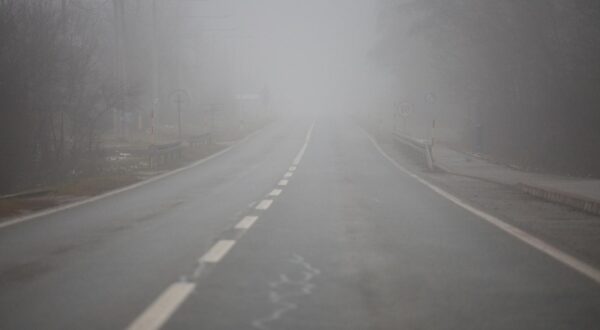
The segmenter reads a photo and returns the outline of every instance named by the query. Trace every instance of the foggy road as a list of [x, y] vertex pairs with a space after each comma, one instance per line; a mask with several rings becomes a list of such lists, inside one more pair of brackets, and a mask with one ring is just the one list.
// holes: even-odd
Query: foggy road
[[600, 291], [594, 282], [464, 210], [394, 167], [372, 144], [367, 134], [357, 125], [345, 118], [321, 117], [314, 121], [306, 119], [276, 122], [225, 153], [193, 168], [116, 195], [0, 230], [0, 329], [191, 329], [592, 329], [600, 320]]

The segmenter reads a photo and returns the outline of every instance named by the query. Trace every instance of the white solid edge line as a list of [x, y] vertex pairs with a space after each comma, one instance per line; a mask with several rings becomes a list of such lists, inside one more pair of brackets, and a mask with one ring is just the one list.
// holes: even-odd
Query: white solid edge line
[[227, 253], [235, 244], [235, 240], [221, 240], [212, 246], [212, 248], [208, 251], [200, 258], [199, 262], [212, 263], [218, 263]]
[[280, 180], [278, 184], [280, 186], [285, 186], [287, 185], [289, 181], [284, 179], [282, 180]]
[[246, 216], [233, 228], [238, 229], [243, 229], [247, 230], [248, 229], [258, 220], [258, 216]]
[[192, 168], [197, 166], [221, 155], [230, 150], [234, 147], [244, 142], [262, 130], [262, 128], [252, 133], [236, 143], [214, 154], [210, 155], [191, 164], [185, 166], [147, 179], [133, 184], [131, 185], [120, 188], [83, 200], [49, 209], [28, 215], [15, 218], [0, 223], [0, 229], [8, 227], [31, 220], [63, 211], [73, 208], [96, 201], [124, 192], [137, 188], [144, 185], [164, 178]]
[[179, 282], [180, 283], [175, 283], [170, 286], [126, 329], [131, 330], [152, 330], [159, 329], [164, 325], [177, 309], [195, 289], [195, 283]]
[[256, 207], [256, 209], [261, 210], [265, 210], [269, 208], [273, 202], [273, 200], [267, 199], [266, 200], [262, 200]]
[[496, 217], [481, 210], [476, 208], [417, 175], [413, 173], [398, 163], [386, 153], [372, 137], [370, 134], [363, 129], [364, 132], [381, 155], [390, 162], [397, 168], [409, 176], [413, 178], [448, 200], [474, 214], [514, 237], [582, 274], [600, 284], [600, 270], [564, 252], [520, 229], [503, 221]]
[[282, 192], [282, 190], [280, 189], [274, 189], [274, 190], [270, 192], [269, 196], [279, 196]]

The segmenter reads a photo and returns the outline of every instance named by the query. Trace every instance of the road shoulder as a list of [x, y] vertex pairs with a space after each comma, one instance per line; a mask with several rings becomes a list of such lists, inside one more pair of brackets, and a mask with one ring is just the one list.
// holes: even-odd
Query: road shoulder
[[479, 209], [544, 241], [562, 251], [596, 268], [600, 267], [600, 217], [576, 210], [570, 207], [550, 202], [530, 195], [515, 187], [483, 180], [441, 172], [432, 172], [425, 169], [419, 161], [414, 159], [391, 141], [379, 137], [376, 140], [381, 149], [396, 162], [410, 171]]

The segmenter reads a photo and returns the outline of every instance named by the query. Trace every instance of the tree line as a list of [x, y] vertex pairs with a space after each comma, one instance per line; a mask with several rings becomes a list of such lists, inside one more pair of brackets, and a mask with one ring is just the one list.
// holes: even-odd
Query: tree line
[[584, 176], [600, 176], [600, 108], [600, 2], [593, 0], [512, 0], [492, 1], [470, 0], [415, 0], [400, 1], [382, 0], [379, 24], [381, 39], [372, 52], [373, 59], [384, 69], [394, 68], [398, 81], [401, 98], [416, 99], [429, 92], [436, 94], [436, 112], [433, 117], [445, 118], [454, 132], [454, 142], [464, 148], [475, 149], [497, 159], [532, 169]]
[[97, 163], [93, 160], [99, 156], [98, 135], [108, 127], [106, 114], [125, 100], [124, 92], [118, 89], [110, 69], [112, 65], [109, 55], [99, 32], [101, 23], [91, 8], [67, 6], [67, 2], [23, 0], [19, 1], [3, 0], [0, 4], [0, 160], [2, 167], [0, 174], [0, 186], [2, 191], [10, 191], [17, 187], [78, 171], [90, 170], [88, 166]]
[[[222, 72], [208, 72], [208, 60], [200, 61], [206, 57], [204, 36], [198, 32], [182, 30], [181, 4], [175, 1], [79, 0], [0, 0], [0, 195], [38, 186], [49, 186], [85, 176], [100, 175], [110, 167], [107, 162], [107, 153], [119, 146], [143, 147], [151, 143], [168, 142], [176, 136], [172, 131], [176, 124], [177, 110], [173, 100], [173, 91], [185, 89], [195, 96], [194, 103], [208, 103], [205, 98], [225, 88], [209, 88], [225, 78]], [[187, 112], [185, 124], [195, 129], [191, 135], [204, 128], [207, 114], [201, 110]], [[188, 109], [201, 107], [195, 104], [188, 104]], [[182, 56], [191, 52], [196, 56]]]

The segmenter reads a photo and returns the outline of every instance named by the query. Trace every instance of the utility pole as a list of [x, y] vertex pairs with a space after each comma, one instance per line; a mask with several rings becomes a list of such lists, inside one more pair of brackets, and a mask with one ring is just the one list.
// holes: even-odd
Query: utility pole
[[[124, 55], [125, 53], [124, 49], [125, 21], [125, 11], [124, 0], [113, 0], [114, 27], [115, 37], [115, 74], [117, 81], [117, 89], [119, 94], [118, 97], [123, 99], [124, 93], [126, 68]], [[123, 109], [116, 109], [113, 113], [114, 118], [113, 119], [114, 133], [121, 135], [122, 133], [122, 115]]]
[[157, 0], [153, 0], [152, 5], [153, 38], [152, 57], [152, 102], [151, 125], [151, 140], [153, 144], [155, 141], [155, 128], [157, 121], [157, 114], [159, 110], [160, 103], [159, 92], [159, 77], [158, 40], [158, 21], [157, 4]]
[[183, 102], [182, 95], [179, 93], [178, 93], [175, 101], [177, 105], [178, 123], [178, 140], [181, 141], [182, 141], [182, 132], [181, 113], [181, 106]]

